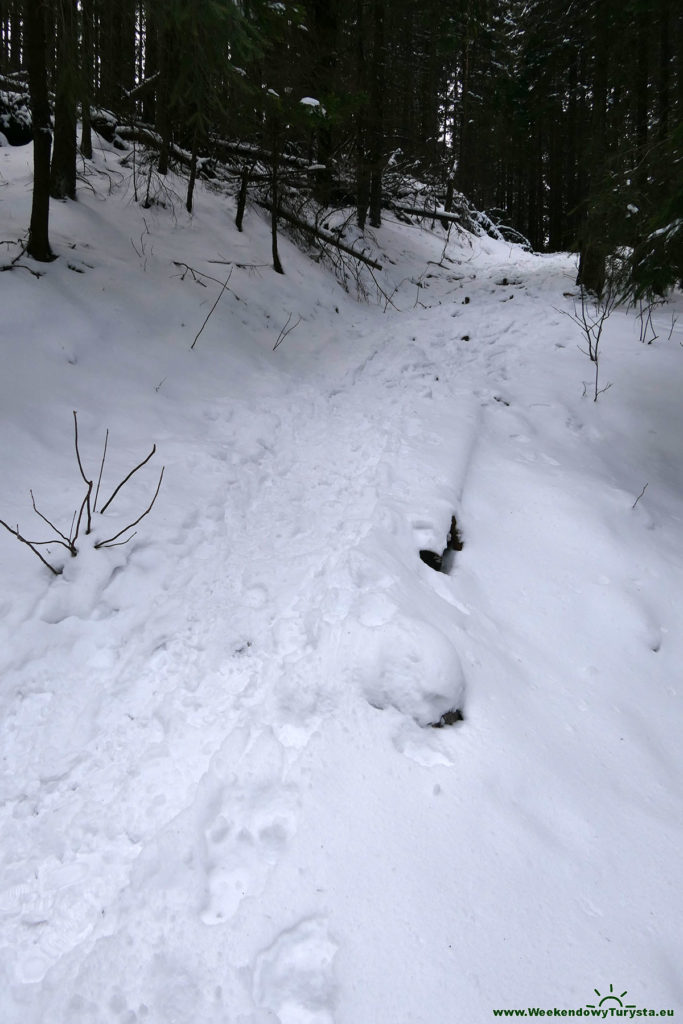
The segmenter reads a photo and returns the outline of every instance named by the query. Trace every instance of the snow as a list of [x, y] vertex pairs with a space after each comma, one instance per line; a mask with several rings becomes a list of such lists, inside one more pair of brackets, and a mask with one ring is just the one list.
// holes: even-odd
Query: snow
[[[269, 224], [253, 209], [238, 234], [231, 200], [198, 186], [191, 219], [167, 186], [165, 207], [135, 205], [131, 170], [104, 147], [74, 203], [52, 204], [51, 234], [58, 261], [0, 274], [3, 519], [37, 541], [51, 534], [31, 510], [30, 487], [41, 511], [66, 532], [85, 491], [72, 447], [75, 408], [85, 472], [98, 473], [106, 428], [110, 431], [102, 488], [106, 495], [156, 445], [158, 449], [81, 542], [77, 559], [55, 545], [40, 550], [65, 568], [57, 578], [4, 529], [0, 538], [0, 949], [0, 1018], [4, 1024], [434, 1024], [491, 1020], [494, 1007], [583, 1007], [613, 983], [637, 1005], [681, 1010], [681, 630], [683, 449], [681, 325], [666, 339], [673, 306], [656, 309], [659, 341], [640, 345], [637, 318], [613, 312], [601, 343], [601, 379], [614, 385], [595, 402], [581, 395], [593, 372], [569, 318], [574, 267], [568, 256], [536, 256], [500, 241], [389, 221], [363, 242], [386, 269], [377, 278], [392, 302], [355, 301], [326, 270], [281, 238], [284, 277], [269, 270]], [[0, 150], [0, 239], [23, 236], [30, 210], [30, 148]], [[95, 550], [92, 540], [115, 534], [148, 506], [164, 465], [160, 497], [126, 546]], [[443, 552], [454, 514], [464, 543], [439, 573], [420, 560], [419, 551]], [[189, 349], [232, 267], [230, 282], [193, 350]], [[272, 351], [289, 314], [300, 325]], [[457, 709], [465, 720], [434, 729], [444, 714]], [[199, 283], [174, 260], [208, 276]]]

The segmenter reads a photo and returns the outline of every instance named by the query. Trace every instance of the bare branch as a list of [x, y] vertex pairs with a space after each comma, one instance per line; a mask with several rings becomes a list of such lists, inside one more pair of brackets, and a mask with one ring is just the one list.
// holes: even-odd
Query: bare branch
[[288, 326], [292, 317], [292, 313], [289, 313], [287, 321], [281, 330], [273, 348], [274, 352], [279, 346], [292, 331], [296, 329], [302, 321], [302, 317], [299, 315], [297, 321], [292, 326]]
[[130, 478], [152, 458], [156, 451], [156, 444], [154, 444], [152, 449], [148, 456], [130, 471], [126, 477], [121, 481], [100, 511], [100, 515], [104, 513], [115, 497], [120, 490]]
[[204, 329], [222, 296], [227, 287], [229, 281], [233, 271], [232, 267], [227, 278], [217, 298], [211, 308], [195, 338], [189, 350], [193, 350], [198, 339]]
[[631, 509], [635, 509], [636, 506], [638, 502], [643, 496], [647, 487], [649, 482], [647, 482], [634, 502]]
[[72, 538], [74, 526], [76, 519], [77, 514], [77, 510], [74, 510], [70, 527], [69, 540], [69, 544], [72, 545]]
[[94, 545], [95, 549], [111, 546], [112, 541], [116, 541], [125, 532], [138, 524], [151, 510], [155, 502], [159, 492], [163, 478], [165, 467], [162, 467], [161, 473], [155, 493], [150, 504], [140, 517], [125, 527], [116, 534], [106, 540], [99, 542]]
[[94, 501], [93, 504], [93, 512], [97, 511], [97, 504], [101, 481], [104, 466], [106, 457], [109, 431], [107, 427], [105, 438], [103, 453], [98, 478]]
[[97, 545], [97, 547], [108, 548], [119, 546], [123, 546], [131, 541], [133, 537], [137, 535], [137, 531], [135, 531], [126, 540], [113, 543], [104, 543], [100, 545]]
[[[79, 535], [83, 512], [86, 507], [88, 511], [88, 524], [90, 524], [90, 497], [92, 489], [92, 480], [88, 484], [88, 489], [81, 505], [77, 519], [76, 524], [75, 532], [71, 541], [72, 549], [72, 554], [76, 554], [75, 543]], [[90, 532], [87, 528], [86, 533]]]
[[80, 456], [78, 440], [78, 430], [77, 413], [74, 409], [73, 413], [75, 434], [75, 445], [76, 455], [80, 472], [85, 483], [88, 484], [89, 482], [84, 472]]
[[18, 523], [16, 530], [11, 528], [7, 523], [0, 519], [0, 525], [3, 526], [21, 542], [27, 545], [46, 567], [55, 575], [61, 575], [62, 569], [53, 566], [43, 557], [34, 544], [25, 539], [19, 532]]
[[[90, 495], [92, 490], [92, 481], [87, 479], [83, 468], [79, 450], [77, 412], [73, 410], [75, 437], [75, 448], [78, 465], [84, 482], [88, 485], [88, 489], [84, 503], [87, 510], [87, 521], [86, 534], [90, 533], [92, 528], [91, 519]], [[78, 534], [83, 508], [82, 506], [78, 521], [76, 535]]]
[[29, 491], [31, 496], [33, 508], [36, 513], [56, 534], [63, 539], [67, 546], [71, 549], [70, 539], [65, 536], [53, 523], [38, 510], [32, 490]]
[[28, 271], [33, 277], [39, 278], [43, 276], [43, 274], [25, 265], [15, 262], [10, 264], [0, 265], [0, 272], [11, 271], [15, 269], [23, 269]]
[[678, 319], [672, 312], [671, 323], [671, 327], [666, 340], [670, 340], [673, 334]]
[[[180, 276], [182, 281], [188, 272], [192, 275], [193, 280], [203, 286], [203, 282], [199, 280], [200, 276], [209, 280], [222, 285], [223, 281], [205, 273], [197, 270], [186, 263], [181, 261], [173, 261], [173, 266], [184, 267], [185, 269], [184, 273]], [[220, 262], [218, 261], [206, 261], [209, 262]]]

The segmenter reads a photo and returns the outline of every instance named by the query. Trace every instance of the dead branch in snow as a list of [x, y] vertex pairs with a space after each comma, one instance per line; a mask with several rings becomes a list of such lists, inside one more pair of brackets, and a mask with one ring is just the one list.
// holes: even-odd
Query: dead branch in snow
[[[367, 265], [379, 271], [383, 269], [382, 265], [364, 254], [344, 244], [334, 235], [319, 228], [284, 209], [279, 207], [278, 216], [311, 235], [336, 248]], [[256, 200], [257, 205], [272, 212], [272, 205], [264, 200]]]
[[152, 509], [158, 496], [163, 478], [165, 467], [162, 467], [161, 473], [159, 479], [155, 493], [151, 502], [147, 509], [136, 519], [110, 538], [106, 540], [98, 542], [94, 545], [95, 549], [113, 546], [112, 542], [117, 540], [123, 534], [128, 530], [137, 525]]
[[[77, 412], [74, 409], [74, 446], [79, 472], [86, 486], [86, 490], [78, 508], [74, 511], [68, 536], [47, 516], [38, 507], [33, 490], [29, 491], [34, 512], [40, 520], [50, 528], [54, 536], [47, 540], [28, 540], [21, 532], [18, 523], [15, 529], [0, 518], [0, 524], [19, 541], [27, 546], [54, 575], [61, 575], [63, 570], [61, 566], [51, 564], [37, 548], [57, 545], [66, 549], [72, 557], [76, 557], [78, 550], [76, 545], [84, 515], [87, 519], [86, 535], [92, 531], [92, 513], [97, 511], [97, 504], [107, 451], [109, 430], [106, 431], [103, 453], [101, 459], [94, 501], [91, 505], [93, 482], [86, 474], [81, 455]], [[135, 534], [123, 541], [116, 543], [121, 536], [134, 527], [152, 510], [158, 496], [166, 467], [162, 467], [160, 476], [152, 500], [143, 513], [112, 536], [94, 543], [94, 549], [118, 546], [129, 542]], [[151, 452], [124, 477], [114, 490], [100, 512], [104, 513], [117, 495], [134, 474], [148, 462], [156, 452], [156, 445], [153, 445]]]
[[220, 292], [205, 319], [200, 329], [197, 333], [191, 346], [189, 350], [193, 350], [199, 337], [203, 331], [210, 318], [217, 306], [223, 294], [227, 287], [233, 271], [232, 267], [227, 278], [223, 284]]
[[297, 320], [293, 325], [289, 326], [293, 314], [289, 312], [287, 321], [281, 330], [273, 348], [274, 352], [290, 333], [297, 328], [302, 321], [302, 318], [299, 314]]

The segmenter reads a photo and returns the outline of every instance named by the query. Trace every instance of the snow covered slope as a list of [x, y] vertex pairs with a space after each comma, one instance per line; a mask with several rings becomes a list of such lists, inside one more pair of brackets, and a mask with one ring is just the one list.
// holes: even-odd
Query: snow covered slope
[[[614, 989], [638, 1007], [683, 1009], [681, 972], [681, 590], [683, 582], [682, 324], [668, 338], [671, 310], [658, 309], [659, 341], [641, 346], [634, 317], [615, 312], [606, 325], [601, 373], [614, 386], [595, 403], [581, 393], [592, 371], [570, 319], [573, 266], [568, 257], [538, 257], [487, 239], [453, 238], [444, 252], [444, 233], [388, 222], [375, 236], [383, 289], [393, 302], [357, 303], [320, 267], [283, 240], [284, 278], [269, 270], [269, 226], [253, 211], [237, 234], [230, 202], [201, 188], [192, 219], [178, 205], [141, 209], [117, 154], [102, 153], [75, 203], [53, 204], [52, 234], [59, 261], [0, 274], [2, 464], [0, 517], [35, 541], [52, 536], [30, 502], [65, 532], [85, 492], [74, 453], [72, 412], [77, 410], [84, 471], [96, 478], [108, 427], [104, 495], [157, 445], [156, 455], [128, 482], [72, 558], [55, 544], [40, 550], [65, 571], [56, 577], [4, 529], [0, 545], [0, 1019], [6, 1024], [479, 1024], [500, 1008], [582, 1008]], [[29, 221], [30, 149], [0, 149], [0, 240], [19, 238]], [[94, 550], [148, 507], [163, 465], [160, 495], [129, 544]], [[420, 559], [420, 551], [444, 552], [454, 515], [464, 543], [440, 573]], [[232, 267], [229, 285], [192, 351], [191, 346]], [[296, 329], [272, 351], [290, 313]], [[9, 263], [18, 249], [3, 243], [2, 260]]]

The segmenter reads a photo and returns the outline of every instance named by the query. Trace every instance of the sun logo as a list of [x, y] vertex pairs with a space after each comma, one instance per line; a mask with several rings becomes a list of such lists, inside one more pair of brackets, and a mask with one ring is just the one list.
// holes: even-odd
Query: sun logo
[[601, 1007], [605, 1004], [609, 1002], [623, 1008], [631, 1008], [635, 1009], [635, 1004], [623, 1004], [622, 999], [627, 993], [627, 989], [619, 995], [614, 994], [614, 986], [610, 983], [609, 990], [609, 994], [602, 996], [599, 990], [595, 989], [594, 990], [600, 1001], [598, 1004], [586, 1004], [588, 1008], [596, 1009]]

